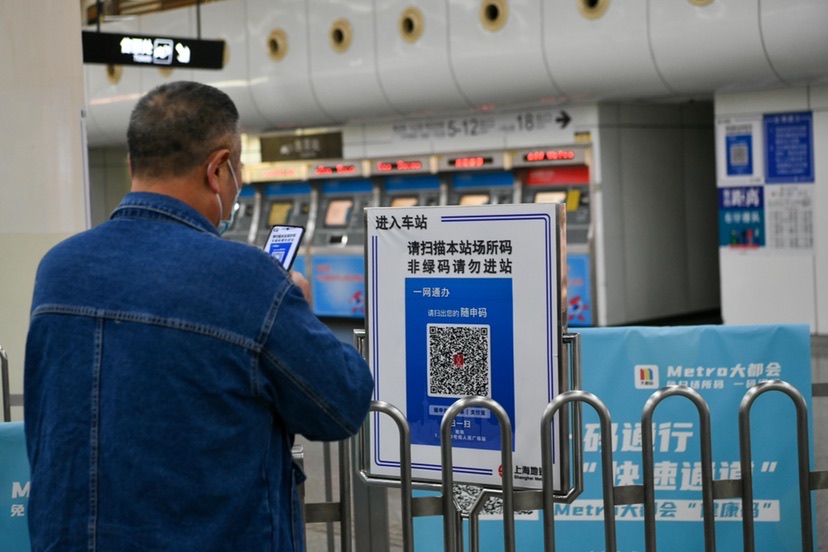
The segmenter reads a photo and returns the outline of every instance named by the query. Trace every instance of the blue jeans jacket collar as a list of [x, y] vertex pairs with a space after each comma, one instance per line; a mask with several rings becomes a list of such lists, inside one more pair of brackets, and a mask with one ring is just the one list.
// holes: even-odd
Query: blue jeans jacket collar
[[121, 203], [112, 213], [109, 219], [127, 218], [166, 219], [182, 223], [195, 229], [219, 235], [218, 229], [200, 213], [182, 201], [171, 196], [149, 192], [131, 192], [125, 196]]

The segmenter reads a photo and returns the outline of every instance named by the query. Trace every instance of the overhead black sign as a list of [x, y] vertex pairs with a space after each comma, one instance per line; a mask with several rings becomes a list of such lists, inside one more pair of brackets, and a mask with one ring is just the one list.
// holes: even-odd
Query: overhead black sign
[[343, 157], [342, 132], [332, 132], [303, 135], [288, 135], [260, 137], [261, 157], [263, 162], [271, 162], [312, 159], [337, 159]]
[[100, 32], [82, 31], [83, 63], [93, 63], [119, 65], [136, 65], [166, 67], [181, 67], [201, 69], [223, 69], [225, 41], [221, 40], [204, 40], [188, 38], [168, 37], [133, 34], [123, 34]]

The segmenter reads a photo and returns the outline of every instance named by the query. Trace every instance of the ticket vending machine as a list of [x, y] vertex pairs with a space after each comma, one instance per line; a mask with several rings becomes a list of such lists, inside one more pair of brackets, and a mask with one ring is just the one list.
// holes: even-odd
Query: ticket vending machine
[[592, 326], [598, 321], [595, 315], [594, 264], [591, 254], [591, 229], [592, 217], [590, 205], [590, 149], [586, 146], [526, 150], [515, 152], [511, 161], [521, 181], [522, 202], [531, 203], [563, 203], [566, 207], [567, 287], [568, 325], [574, 327]]
[[256, 210], [256, 204], [259, 199], [255, 186], [251, 185], [244, 185], [241, 190], [237, 201], [234, 207], [235, 212], [233, 222], [230, 228], [224, 233], [223, 237], [230, 240], [246, 243], [251, 243], [251, 229], [255, 227], [254, 218]]
[[398, 207], [427, 206], [441, 205], [445, 201], [441, 199], [441, 180], [435, 175], [409, 175], [390, 177], [386, 178], [383, 183], [381, 202], [381, 206]]
[[378, 160], [371, 163], [371, 174], [384, 177], [378, 179], [381, 191], [380, 205], [394, 207], [431, 206], [445, 204], [447, 192], [447, 188], [436, 175], [432, 174], [432, 165], [430, 157]]
[[293, 269], [307, 276], [307, 263], [309, 236], [312, 230], [311, 217], [311, 186], [306, 182], [281, 182], [264, 184], [261, 194], [261, 212], [255, 245], [263, 246], [267, 238], [270, 228], [275, 225], [293, 225], [306, 227], [306, 231], [299, 253], [294, 261]]
[[[365, 312], [364, 251], [365, 235], [363, 208], [377, 205], [378, 191], [366, 175], [366, 166], [360, 161], [316, 164], [310, 168], [308, 178], [314, 181], [313, 185], [317, 193], [316, 219], [311, 241], [309, 278], [312, 287], [314, 312], [321, 318], [358, 320], [361, 325]], [[344, 323], [344, 334], [353, 324]], [[337, 326], [333, 320], [327, 320], [329, 326]]]
[[449, 205], [509, 204], [519, 202], [519, 197], [515, 183], [515, 179], [511, 171], [504, 170], [505, 166], [506, 156], [504, 152], [483, 152], [481, 153], [450, 155], [439, 158], [438, 163], [440, 172], [446, 174], [450, 183], [447, 201]]

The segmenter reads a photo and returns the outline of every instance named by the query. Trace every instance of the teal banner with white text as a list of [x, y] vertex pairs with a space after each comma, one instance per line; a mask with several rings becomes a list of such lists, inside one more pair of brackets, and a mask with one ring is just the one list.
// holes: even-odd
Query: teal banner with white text
[[[714, 480], [741, 479], [738, 423], [740, 402], [749, 388], [762, 381], [780, 379], [792, 384], [804, 397], [810, 412], [812, 391], [809, 327], [796, 325], [776, 326], [734, 326], [591, 328], [580, 329], [583, 388], [599, 397], [611, 412], [614, 486], [642, 485], [641, 416], [645, 403], [655, 390], [668, 385], [683, 384], [699, 392], [708, 405], [711, 413], [713, 473]], [[654, 472], [657, 549], [678, 552], [704, 550], [701, 483], [700, 427], [698, 409], [685, 397], [667, 397], [654, 410]], [[750, 413], [753, 468], [756, 551], [801, 550], [797, 461], [796, 417], [792, 399], [780, 392], [767, 392], [755, 401]], [[555, 542], [559, 551], [604, 551], [600, 425], [592, 407], [583, 405], [584, 492], [571, 504], [555, 505]], [[718, 550], [742, 550], [741, 503], [739, 499], [715, 500], [716, 540]], [[643, 504], [616, 506], [617, 552], [644, 552]], [[543, 550], [543, 527], [539, 511], [516, 514], [516, 550]], [[415, 548], [425, 550], [442, 546], [441, 518], [416, 518], [415, 523]], [[499, 516], [480, 517], [480, 551], [503, 550], [503, 529]]]

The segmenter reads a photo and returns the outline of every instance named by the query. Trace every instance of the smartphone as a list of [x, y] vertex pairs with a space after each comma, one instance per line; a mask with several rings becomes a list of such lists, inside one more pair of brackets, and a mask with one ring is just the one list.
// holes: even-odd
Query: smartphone
[[293, 264], [295, 258], [299, 250], [304, 232], [305, 228], [301, 226], [285, 225], [275, 225], [271, 229], [268, 237], [263, 249], [277, 260], [286, 270], [290, 270]]

